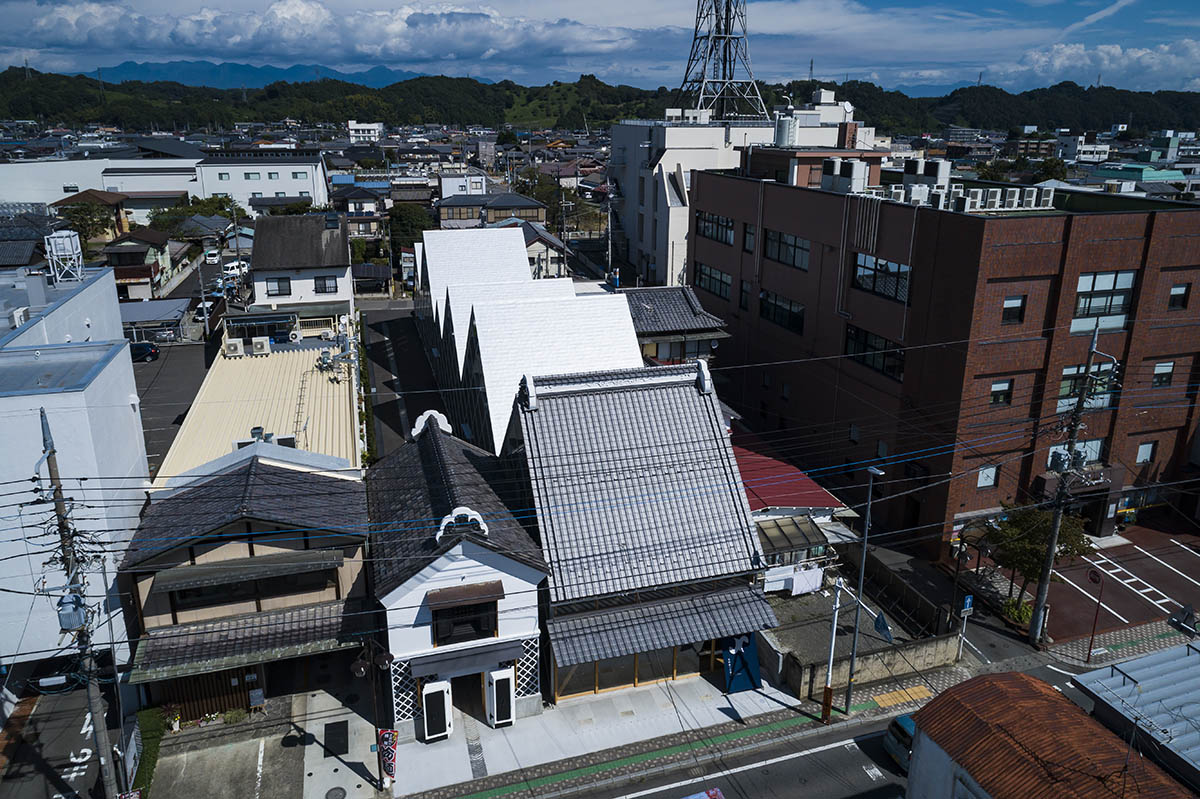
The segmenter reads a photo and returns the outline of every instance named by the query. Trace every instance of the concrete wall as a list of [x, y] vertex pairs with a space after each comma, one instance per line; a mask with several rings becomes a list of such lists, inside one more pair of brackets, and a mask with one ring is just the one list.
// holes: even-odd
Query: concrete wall
[[[345, 302], [350, 309], [353, 305], [353, 282], [349, 267], [331, 267], [327, 269], [282, 270], [254, 270], [251, 274], [254, 284], [255, 306], [275, 306], [279, 309], [287, 309], [291, 306], [312, 303], [330, 303]], [[266, 279], [288, 277], [291, 283], [291, 294], [286, 296], [272, 296], [268, 294]], [[337, 280], [337, 291], [333, 293], [315, 293], [315, 280], [318, 276], [322, 277], [335, 276]]]
[[[118, 191], [152, 191], [177, 190], [197, 194], [194, 169], [199, 159], [99, 159], [17, 162], [0, 164], [0, 202], [37, 202], [49, 204], [86, 189], [106, 190], [111, 187]], [[133, 170], [162, 169], [161, 173], [113, 175], [103, 175], [104, 169], [124, 169]], [[64, 186], [77, 186], [76, 190], [64, 191]], [[172, 173], [167, 169], [188, 170]]]
[[[322, 206], [330, 203], [324, 167], [321, 163], [304, 164], [286, 163], [286, 159], [273, 159], [264, 157], [260, 163], [247, 163], [236, 161], [226, 164], [205, 164], [196, 167], [200, 197], [206, 198], [220, 194], [232, 197], [244, 208], [249, 210], [251, 196], [257, 192], [263, 197], [288, 196], [310, 196], [313, 206]], [[246, 174], [258, 174], [258, 180], [246, 179]], [[304, 177], [293, 177], [294, 173], [302, 173]], [[222, 180], [220, 175], [228, 175], [227, 179]]]
[[121, 340], [123, 336], [119, 305], [116, 300], [116, 286], [112, 269], [106, 269], [99, 273], [87, 276], [80, 290], [46, 310], [16, 333], [11, 340], [0, 340], [0, 346], [35, 346], [74, 342]]

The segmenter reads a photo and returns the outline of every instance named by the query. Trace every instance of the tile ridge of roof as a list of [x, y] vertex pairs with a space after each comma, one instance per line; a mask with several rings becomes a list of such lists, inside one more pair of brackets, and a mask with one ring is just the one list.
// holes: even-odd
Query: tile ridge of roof
[[256, 455], [249, 459], [242, 488], [242, 495], [238, 507], [239, 515], [244, 516], [249, 512], [251, 488], [258, 475], [259, 465], [259, 457]]
[[[698, 367], [693, 363], [649, 367], [643, 366], [615, 369], [536, 376], [532, 377], [535, 387], [539, 391], [545, 388], [552, 389], [573, 384], [624, 381], [639, 381], [635, 383], [623, 382], [622, 387], [632, 388], [638, 385], [661, 385], [662, 382], [652, 383], [647, 380], [637, 380], [640, 376], [653, 380], [668, 377], [674, 377], [694, 379], [698, 372]], [[581, 390], [596, 389], [596, 386], [585, 386]]]

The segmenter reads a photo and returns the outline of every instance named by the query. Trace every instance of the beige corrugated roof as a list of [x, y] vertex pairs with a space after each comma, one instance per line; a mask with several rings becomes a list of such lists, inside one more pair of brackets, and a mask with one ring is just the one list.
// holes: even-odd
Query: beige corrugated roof
[[330, 374], [315, 369], [321, 348], [277, 350], [266, 356], [218, 357], [211, 367], [155, 479], [155, 487], [161, 487], [168, 478], [191, 470], [233, 450], [235, 441], [249, 439], [252, 427], [260, 426], [277, 436], [295, 435], [297, 448], [345, 459], [356, 468], [360, 463], [352, 367], [342, 366]]

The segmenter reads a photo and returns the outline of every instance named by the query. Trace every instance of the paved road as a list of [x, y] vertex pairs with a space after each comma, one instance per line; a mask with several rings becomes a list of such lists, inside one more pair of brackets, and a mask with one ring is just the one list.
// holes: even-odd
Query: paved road
[[154, 477], [182, 424], [183, 420], [203, 381], [206, 372], [205, 349], [204, 344], [179, 344], [161, 347], [160, 359], [147, 363], [134, 363], [134, 374], [141, 405], [141, 414], [150, 474]]
[[[103, 793], [99, 783], [99, 764], [94, 751], [91, 714], [87, 710], [86, 689], [80, 688], [69, 693], [41, 696], [22, 733], [22, 739], [0, 784], [0, 799], [79, 799]], [[116, 742], [117, 730], [110, 730], [110, 738]]]
[[633, 790], [629, 788], [596, 794], [607, 799], [679, 799], [716, 787], [729, 799], [763, 799], [770, 796], [784, 799], [805, 796], [839, 799], [854, 797], [903, 797], [906, 780], [884, 750], [881, 742], [889, 719], [858, 728], [852, 736], [844, 730], [833, 729], [824, 734], [786, 743], [745, 756], [727, 758], [718, 764], [695, 767], [651, 780], [648, 784]]

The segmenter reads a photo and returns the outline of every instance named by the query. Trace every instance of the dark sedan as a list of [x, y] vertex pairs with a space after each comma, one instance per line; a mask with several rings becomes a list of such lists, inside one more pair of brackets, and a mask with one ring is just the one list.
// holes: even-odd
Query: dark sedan
[[135, 361], [151, 362], [159, 358], [160, 352], [160, 348], [155, 344], [148, 342], [132, 342], [130, 345], [131, 358]]

